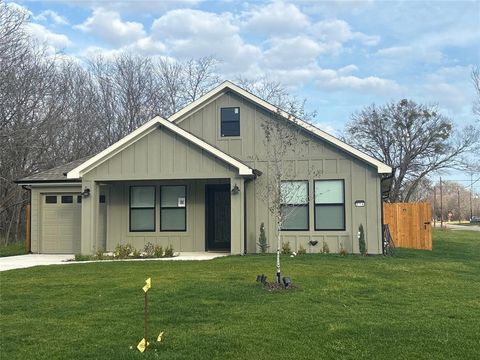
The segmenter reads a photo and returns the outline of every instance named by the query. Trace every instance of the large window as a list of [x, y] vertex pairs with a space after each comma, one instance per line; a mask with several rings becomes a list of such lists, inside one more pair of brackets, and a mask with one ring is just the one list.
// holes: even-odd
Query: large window
[[147, 231], [151, 232], [155, 230], [155, 201], [156, 195], [155, 186], [132, 186], [130, 189], [130, 232]]
[[314, 186], [315, 198], [315, 230], [345, 230], [345, 207], [344, 184], [344, 180], [320, 180], [315, 182]]
[[240, 107], [230, 107], [228, 108], [221, 108], [221, 137], [236, 136], [240, 136]]
[[186, 186], [169, 186], [161, 186], [160, 195], [161, 193], [160, 208], [160, 231], [186, 231]]
[[309, 206], [308, 181], [283, 181], [281, 184], [281, 201], [282, 223], [282, 230], [309, 230]]

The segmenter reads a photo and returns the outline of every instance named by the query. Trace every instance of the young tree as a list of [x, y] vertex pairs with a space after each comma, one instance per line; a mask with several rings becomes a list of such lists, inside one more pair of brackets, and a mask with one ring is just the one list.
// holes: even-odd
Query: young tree
[[410, 100], [404, 99], [396, 103], [392, 102], [382, 106], [371, 105], [353, 115], [345, 130], [345, 141], [377, 159], [391, 166], [396, 170], [389, 198], [390, 202], [408, 202], [423, 179], [434, 172], [445, 169], [460, 166], [464, 163], [464, 156], [478, 147], [479, 130], [472, 126], [467, 126], [460, 131], [456, 130], [451, 120], [441, 114], [436, 106], [430, 106], [416, 103]]

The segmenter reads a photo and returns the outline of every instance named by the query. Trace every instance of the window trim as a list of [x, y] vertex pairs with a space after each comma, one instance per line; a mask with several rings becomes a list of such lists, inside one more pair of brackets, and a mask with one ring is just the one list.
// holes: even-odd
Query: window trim
[[[238, 106], [230, 106], [228, 107], [221, 107], [220, 110], [220, 138], [224, 138], [235, 137], [237, 138], [241, 136], [241, 128], [240, 107]], [[225, 109], [238, 109], [238, 121], [231, 121], [232, 120], [227, 121], [223, 121], [222, 118], [222, 110]], [[223, 135], [223, 130], [222, 132], [223, 124], [224, 122], [229, 123], [236, 123], [238, 122], [238, 135]]]
[[[321, 179], [315, 180], [314, 178], [313, 182], [314, 192], [313, 196], [314, 216], [314, 231], [346, 231], [346, 207], [345, 184], [345, 179]], [[342, 181], [343, 199], [343, 203], [321, 203], [317, 204], [315, 199], [316, 189], [316, 183], [322, 181]], [[317, 205], [324, 206], [343, 206], [343, 228], [339, 229], [340, 228], [318, 228], [316, 223]]]
[[[156, 232], [156, 202], [157, 198], [156, 187], [155, 185], [133, 185], [129, 186], [129, 232]], [[153, 228], [151, 231], [150, 229], [146, 230], [132, 230], [132, 226], [131, 221], [132, 217], [131, 215], [132, 207], [131, 202], [132, 204], [132, 188], [136, 188], [134, 187], [150, 187], [154, 189], [154, 206], [152, 207], [133, 207], [133, 209], [153, 209], [154, 213], [154, 219]]]
[[[63, 204], [72, 204], [74, 203], [73, 199], [73, 195], [68, 195], [62, 194], [64, 195], [61, 195], [60, 203]], [[71, 200], [72, 201], [67, 201], [67, 200]]]
[[[307, 208], [307, 227], [305, 228], [285, 229], [281, 228], [280, 231], [310, 231], [310, 187], [309, 180], [281, 180], [281, 183], [288, 182], [302, 182], [307, 184], [307, 203], [301, 205]], [[288, 207], [292, 207], [299, 206], [298, 204], [285, 204], [281, 203], [280, 206], [280, 210], [281, 212], [284, 206]]]
[[[187, 230], [187, 203], [188, 205], [187, 198], [187, 185], [179, 184], [166, 184], [164, 185], [160, 185], [160, 191], [159, 206], [160, 212], [159, 210], [160, 222], [160, 232], [186, 232]], [[184, 229], [168, 230], [163, 229], [162, 226], [162, 218], [161, 214], [163, 209], [184, 209], [184, 225], [185, 223]], [[177, 207], [169, 206], [162, 206], [162, 195], [163, 187], [184, 187], [185, 197], [185, 207], [181, 207], [175, 206]]]
[[[45, 204], [57, 204], [58, 202], [57, 195], [45, 195]], [[55, 201], [54, 202], [50, 202], [48, 199], [48, 198], [53, 199], [51, 198], [55, 198]]]

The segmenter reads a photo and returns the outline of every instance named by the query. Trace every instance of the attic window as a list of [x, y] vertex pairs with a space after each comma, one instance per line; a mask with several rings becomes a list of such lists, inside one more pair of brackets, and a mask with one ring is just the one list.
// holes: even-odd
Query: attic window
[[221, 108], [221, 136], [223, 137], [236, 136], [240, 136], [240, 107], [229, 107], [227, 108]]

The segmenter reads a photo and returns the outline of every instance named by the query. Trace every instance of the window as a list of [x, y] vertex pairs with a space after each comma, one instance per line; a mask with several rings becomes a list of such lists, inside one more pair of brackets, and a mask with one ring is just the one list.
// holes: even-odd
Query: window
[[49, 204], [53, 204], [57, 203], [57, 196], [55, 196], [49, 195], [51, 196], [46, 196], [45, 199], [45, 203]]
[[344, 180], [321, 180], [319, 181], [315, 181], [315, 230], [345, 230], [345, 207], [344, 184]]
[[73, 203], [73, 196], [69, 195], [65, 195], [61, 196], [61, 203]]
[[228, 108], [221, 108], [221, 137], [236, 136], [240, 136], [240, 107], [230, 107]]
[[161, 186], [160, 215], [160, 231], [186, 231], [186, 186]]
[[282, 230], [309, 230], [309, 206], [308, 181], [283, 181], [281, 184], [281, 201], [282, 223]]
[[130, 232], [145, 231], [155, 231], [155, 199], [156, 195], [155, 186], [132, 186], [130, 189]]
[[99, 198], [99, 203], [105, 203], [106, 197], [105, 199], [105, 195], [100, 195]]
[[82, 195], [77, 195], [77, 203], [82, 203]]

